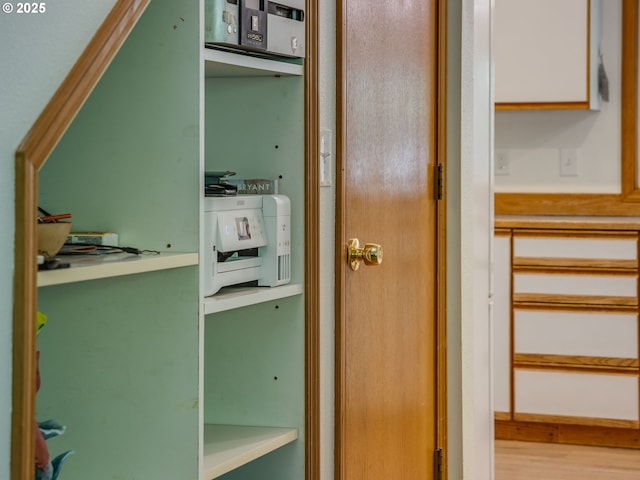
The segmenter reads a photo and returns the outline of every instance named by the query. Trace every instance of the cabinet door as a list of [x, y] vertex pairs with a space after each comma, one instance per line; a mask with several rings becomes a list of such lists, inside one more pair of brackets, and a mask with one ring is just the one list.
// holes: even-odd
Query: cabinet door
[[496, 0], [494, 15], [495, 100], [497, 107], [516, 108], [596, 108], [589, 104], [593, 86], [597, 90], [596, 82], [590, 82], [590, 72], [598, 63], [590, 61], [590, 37], [597, 37], [597, 31], [589, 25], [597, 10], [588, 0]]

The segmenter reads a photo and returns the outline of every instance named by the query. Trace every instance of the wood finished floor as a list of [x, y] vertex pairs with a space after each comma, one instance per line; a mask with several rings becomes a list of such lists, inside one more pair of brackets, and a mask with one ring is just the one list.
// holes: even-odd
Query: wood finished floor
[[495, 480], [640, 480], [640, 450], [539, 443], [499, 440], [495, 440]]

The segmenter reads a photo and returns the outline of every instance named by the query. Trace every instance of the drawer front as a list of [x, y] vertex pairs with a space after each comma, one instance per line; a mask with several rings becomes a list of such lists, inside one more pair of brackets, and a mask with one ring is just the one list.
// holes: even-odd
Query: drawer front
[[493, 312], [494, 326], [493, 330], [494, 338], [494, 360], [493, 364], [494, 378], [494, 410], [498, 412], [510, 412], [510, 379], [511, 367], [510, 336], [511, 324], [510, 320], [511, 314], [511, 271], [510, 267], [511, 257], [511, 237], [497, 236], [494, 241], [494, 273]]
[[557, 295], [581, 295], [637, 297], [637, 274], [604, 275], [586, 274], [552, 274], [548, 272], [514, 274], [514, 293], [552, 294]]
[[521, 257], [560, 258], [593, 259], [628, 260], [636, 260], [638, 248], [636, 238], [578, 238], [521, 237], [514, 236], [514, 256]]
[[515, 371], [515, 412], [520, 413], [561, 416], [566, 417], [590, 417], [620, 420], [638, 420], [638, 377], [634, 375], [611, 375], [584, 373], [545, 371], [523, 369]]
[[631, 313], [625, 313], [553, 311], [539, 310], [516, 310], [514, 312], [514, 349], [516, 353], [521, 353], [607, 357], [638, 358], [638, 315]]

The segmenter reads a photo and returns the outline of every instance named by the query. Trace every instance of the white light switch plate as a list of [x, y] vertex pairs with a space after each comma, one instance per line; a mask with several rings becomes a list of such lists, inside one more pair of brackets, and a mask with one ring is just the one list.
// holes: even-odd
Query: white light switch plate
[[495, 175], [510, 175], [509, 155], [507, 150], [500, 149], [496, 149], [494, 154], [495, 162], [494, 171]]
[[319, 168], [320, 184], [321, 187], [328, 187], [332, 185], [333, 175], [333, 166], [332, 143], [332, 130], [322, 129], [320, 132], [320, 153], [319, 158], [320, 164]]
[[577, 149], [560, 149], [560, 176], [578, 176], [578, 153]]

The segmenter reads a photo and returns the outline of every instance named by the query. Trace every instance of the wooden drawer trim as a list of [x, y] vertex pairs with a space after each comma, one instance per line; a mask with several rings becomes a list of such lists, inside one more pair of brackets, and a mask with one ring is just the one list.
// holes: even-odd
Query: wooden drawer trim
[[505, 102], [495, 103], [495, 110], [516, 111], [527, 110], [525, 111], [538, 110], [588, 110], [590, 107], [589, 102], [583, 101], [576, 101], [574, 102], [569, 101], [565, 102], [522, 102], [524, 103]]
[[[575, 229], [571, 230], [565, 229], [546, 230], [534, 229], [514, 229], [513, 234], [515, 238], [554, 238], [573, 239], [588, 240], [590, 239], [599, 240], [603, 239], [612, 240], [618, 239], [623, 240], [636, 240], [638, 237], [638, 231], [627, 231], [603, 229], [594, 230], [590, 229]], [[638, 224], [636, 230], [640, 230], [640, 224]]]
[[522, 231], [531, 230], [535, 231], [544, 230], [551, 230], [560, 232], [591, 231], [596, 232], [600, 231], [621, 232], [631, 232], [640, 230], [640, 222], [628, 221], [624, 220], [615, 222], [604, 221], [584, 221], [569, 219], [546, 219], [544, 220], [518, 217], [516, 218], [506, 218], [497, 216], [494, 221], [494, 228], [511, 229]]
[[511, 232], [512, 233], [510, 229], [506, 229], [496, 228], [494, 231], [495, 236], [506, 237], [511, 236]]
[[511, 420], [512, 418], [512, 416], [510, 412], [494, 412], [494, 416], [495, 420]]
[[513, 272], [537, 271], [554, 273], [565, 272], [575, 273], [577, 271], [585, 273], [633, 273], [637, 272], [638, 266], [638, 260], [596, 259], [564, 258], [522, 257], [513, 257]]
[[637, 427], [633, 428], [618, 428], [537, 422], [514, 421], [495, 419], [495, 438], [503, 440], [535, 441], [540, 442], [619, 447], [640, 449], [640, 431]]
[[604, 418], [586, 417], [561, 416], [555, 415], [533, 414], [521, 413], [513, 413], [513, 421], [536, 423], [551, 423], [569, 425], [579, 425], [589, 427], [629, 428], [637, 430], [640, 426], [640, 421], [634, 420], [608, 419]]
[[582, 356], [546, 354], [513, 353], [513, 365], [514, 369], [556, 370], [588, 372], [593, 373], [635, 375], [639, 374], [639, 369], [640, 363], [637, 358], [625, 358]]
[[591, 427], [627, 428], [632, 428], [636, 429], [640, 427], [640, 421], [636, 420], [609, 419], [605, 418], [568, 416], [539, 414], [519, 413], [513, 413], [513, 420], [522, 422], [539, 423], [549, 423], [571, 425], [579, 425]]
[[637, 313], [638, 309], [636, 306], [621, 306], [599, 305], [583, 305], [563, 304], [563, 303], [543, 305], [533, 303], [531, 304], [520, 304], [514, 305], [514, 310], [530, 310], [563, 311], [588, 312], [604, 312], [627, 313]]
[[638, 307], [638, 302], [637, 297], [615, 296], [568, 295], [559, 294], [513, 293], [513, 302], [514, 308], [518, 308], [526, 306], [537, 307], [550, 307], [555, 305], [574, 306], [605, 307], [618, 310], [617, 309], [623, 307]]

